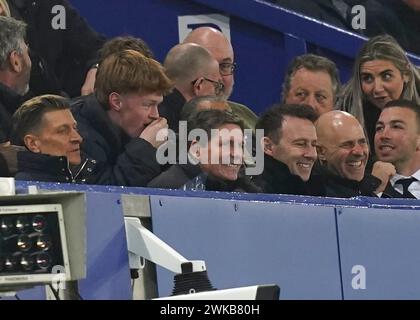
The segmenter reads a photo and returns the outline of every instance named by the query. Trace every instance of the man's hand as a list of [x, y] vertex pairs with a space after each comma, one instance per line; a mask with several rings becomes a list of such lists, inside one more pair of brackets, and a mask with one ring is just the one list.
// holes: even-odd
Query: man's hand
[[372, 175], [380, 179], [382, 183], [381, 184], [375, 191], [375, 193], [378, 193], [383, 192], [391, 177], [396, 174], [396, 170], [393, 164], [387, 162], [377, 161], [373, 164]]
[[[165, 118], [161, 117], [161, 118], [155, 120], [148, 125], [143, 131], [139, 137], [147, 141], [152, 144], [155, 148], [157, 148], [162, 144], [167, 141], [168, 133], [168, 126], [167, 121]], [[164, 129], [161, 131], [159, 130]]]
[[89, 70], [86, 76], [85, 81], [81, 89], [81, 96], [88, 95], [94, 92], [94, 87], [96, 79], [97, 68], [95, 67]]

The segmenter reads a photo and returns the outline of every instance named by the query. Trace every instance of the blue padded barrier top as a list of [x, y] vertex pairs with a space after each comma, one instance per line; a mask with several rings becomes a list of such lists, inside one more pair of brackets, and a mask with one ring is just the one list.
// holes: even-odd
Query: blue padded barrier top
[[337, 198], [290, 195], [266, 194], [252, 194], [231, 192], [231, 193], [211, 191], [189, 191], [133, 187], [90, 185], [86, 185], [59, 183], [52, 183], [29, 181], [16, 181], [16, 187], [17, 193], [27, 193], [28, 186], [35, 185], [40, 189], [53, 190], [61, 190], [87, 192], [114, 193], [119, 194], [156, 195], [168, 196], [208, 198], [232, 200], [240, 200], [260, 202], [274, 202], [291, 203], [311, 205], [356, 207], [389, 208], [411, 208], [415, 209], [420, 206], [420, 201], [415, 199], [388, 199], [365, 197], [357, 197], [349, 199]]

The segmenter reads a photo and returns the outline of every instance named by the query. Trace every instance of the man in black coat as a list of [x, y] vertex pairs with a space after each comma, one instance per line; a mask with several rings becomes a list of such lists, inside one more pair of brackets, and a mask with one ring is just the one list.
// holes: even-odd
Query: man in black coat
[[166, 118], [170, 129], [178, 133], [181, 110], [185, 103], [198, 96], [215, 95], [222, 95], [224, 91], [224, 86], [219, 73], [219, 66], [208, 50], [196, 44], [190, 43], [175, 45], [168, 53], [165, 59], [164, 64], [168, 76], [174, 83], [174, 89], [170, 95], [165, 96], [163, 101], [159, 106], [159, 111], [162, 116]]
[[9, 142], [11, 126], [11, 117], [20, 104], [24, 101], [25, 97], [29, 89], [29, 79], [31, 68], [31, 60], [28, 53], [28, 48], [25, 42], [25, 34], [26, 24], [13, 18], [0, 16], [0, 108], [0, 143]]
[[358, 196], [369, 196], [376, 197], [379, 192], [383, 191], [390, 177], [395, 173], [395, 169], [391, 164], [378, 161], [374, 163], [371, 175], [366, 170], [366, 165], [368, 161], [369, 153], [369, 145], [363, 129], [358, 120], [347, 112], [335, 110], [321, 115], [316, 123], [316, 127], [318, 139], [317, 146], [318, 156], [321, 166], [319, 172], [317, 172], [320, 181], [316, 181], [316, 188], [323, 189], [322, 195], [330, 197], [347, 198]]
[[33, 61], [33, 67], [30, 84], [31, 90], [36, 95], [48, 93], [62, 94], [64, 93], [72, 97], [79, 96], [89, 70], [95, 63], [96, 54], [105, 42], [105, 37], [95, 32], [71, 5], [67, 0], [6, 0], [10, 9], [11, 16], [17, 19], [25, 21], [28, 25], [27, 41], [31, 50], [31, 57]]
[[77, 121], [83, 140], [82, 151], [92, 158], [113, 168], [108, 178], [113, 184], [129, 186], [145, 186], [153, 178], [159, 174], [161, 170], [156, 158], [156, 150], [165, 140], [165, 131], [160, 138], [157, 133], [162, 129], [167, 129], [166, 119], [160, 117], [157, 107], [162, 100], [163, 95], [171, 89], [171, 82], [164, 73], [164, 69], [157, 61], [147, 58], [137, 51], [131, 50], [125, 50], [111, 55], [104, 59], [99, 67], [96, 79], [96, 89], [94, 94], [79, 98], [72, 102], [73, 113]]
[[312, 169], [317, 157], [316, 148], [316, 139], [317, 139], [314, 122], [317, 118], [317, 114], [310, 106], [302, 105], [275, 105], [266, 111], [259, 119], [256, 126], [256, 130], [264, 129], [264, 137], [260, 144], [264, 152], [264, 170], [262, 174], [254, 177], [254, 182], [266, 193], [305, 195], [309, 194], [308, 183]]
[[54, 182], [81, 183], [97, 184], [103, 175], [98, 172], [103, 169], [96, 160], [85, 158], [81, 155], [80, 146], [82, 139], [77, 130], [77, 126], [70, 110], [70, 106], [64, 98], [53, 95], [46, 95], [33, 98], [24, 103], [16, 112], [13, 117], [13, 129], [12, 140], [14, 144], [26, 147], [26, 151], [17, 151], [17, 173], [15, 177], [18, 180], [28, 180]]
[[257, 192], [260, 190], [250, 182], [249, 177], [245, 176], [241, 170], [243, 167], [243, 145], [244, 139], [243, 130], [244, 130], [242, 121], [231, 113], [223, 110], [203, 110], [192, 114], [188, 121], [188, 136], [193, 138], [188, 149], [188, 154], [180, 157], [182, 163], [176, 164], [151, 181], [148, 185], [149, 187], [188, 190], [197, 191], [201, 190], [218, 191]]

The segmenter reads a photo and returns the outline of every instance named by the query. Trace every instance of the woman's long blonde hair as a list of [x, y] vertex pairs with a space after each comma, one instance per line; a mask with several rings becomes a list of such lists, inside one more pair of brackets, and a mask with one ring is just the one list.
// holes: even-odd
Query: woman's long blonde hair
[[10, 9], [8, 5], [7, 0], [0, 0], [0, 9], [2, 9], [1, 11], [1, 15], [9, 17], [11, 16]]
[[413, 101], [418, 104], [420, 103], [420, 72], [416, 67], [408, 58], [406, 53], [392, 36], [388, 35], [380, 35], [372, 38], [366, 42], [359, 52], [355, 60], [352, 77], [349, 81], [343, 88], [339, 97], [338, 108], [350, 113], [354, 116], [364, 125], [363, 103], [364, 99], [364, 95], [362, 91], [361, 84], [360, 69], [363, 63], [374, 60], [385, 60], [393, 63], [398, 70], [404, 75], [408, 76], [409, 80], [405, 85], [401, 97]]

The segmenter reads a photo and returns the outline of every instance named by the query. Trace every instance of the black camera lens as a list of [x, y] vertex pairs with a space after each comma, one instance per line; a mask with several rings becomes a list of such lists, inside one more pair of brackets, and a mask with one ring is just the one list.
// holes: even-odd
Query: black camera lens
[[14, 224], [12, 219], [5, 217], [1, 219], [0, 220], [0, 234], [4, 236], [10, 235], [14, 230]]
[[34, 266], [35, 263], [34, 258], [28, 255], [22, 255], [20, 262], [20, 264], [23, 270], [28, 271], [32, 270]]
[[50, 236], [46, 235], [39, 235], [36, 241], [36, 246], [39, 250], [43, 250], [45, 251], [50, 249], [52, 244], [52, 242]]
[[31, 240], [28, 236], [24, 235], [18, 236], [16, 244], [18, 249], [22, 251], [27, 251], [31, 249], [32, 245]]
[[28, 217], [24, 216], [19, 216], [16, 221], [16, 228], [19, 232], [24, 233], [29, 231], [30, 229], [31, 224], [30, 223]]
[[44, 270], [49, 268], [50, 266], [51, 268], [51, 258], [49, 254], [47, 253], [41, 253], [37, 255], [36, 259], [36, 263], [39, 268]]
[[41, 232], [45, 230], [47, 225], [46, 218], [40, 215], [36, 215], [33, 219], [32, 221], [32, 225], [33, 229], [37, 232]]
[[16, 258], [9, 256], [10, 257], [6, 257], [4, 261], [4, 270], [7, 271], [16, 271], [17, 263]]

